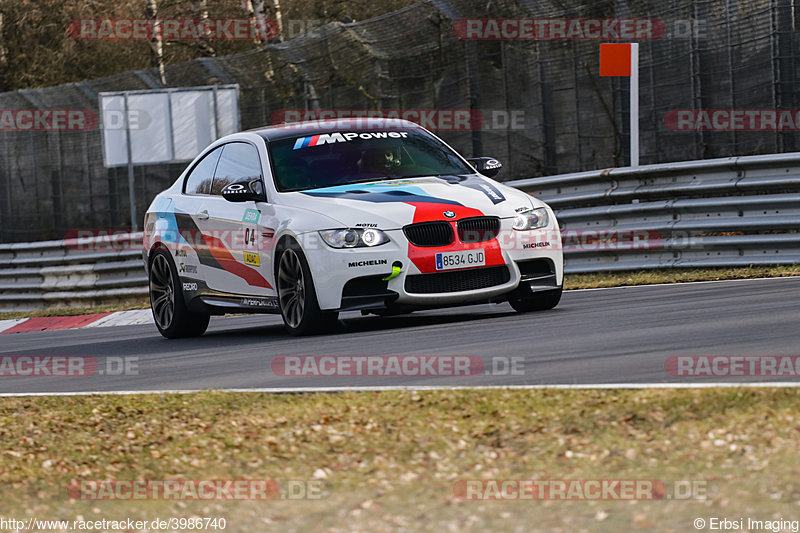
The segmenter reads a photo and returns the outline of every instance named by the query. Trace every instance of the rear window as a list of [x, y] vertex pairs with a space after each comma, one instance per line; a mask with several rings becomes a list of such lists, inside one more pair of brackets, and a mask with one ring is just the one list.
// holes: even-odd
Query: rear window
[[257, 149], [248, 143], [240, 142], [233, 142], [224, 145], [224, 149], [216, 167], [211, 194], [220, 195], [224, 187], [229, 184], [246, 180], [261, 179], [261, 167]]
[[450, 149], [435, 138], [421, 130], [357, 131], [330, 132], [309, 136], [301, 136], [274, 141], [268, 143], [277, 189], [281, 191], [296, 191], [350, 183], [425, 176], [471, 174], [475, 171], [468, 166]]
[[195, 166], [187, 177], [184, 188], [185, 194], [211, 194], [214, 174], [222, 149], [221, 146], [205, 156]]

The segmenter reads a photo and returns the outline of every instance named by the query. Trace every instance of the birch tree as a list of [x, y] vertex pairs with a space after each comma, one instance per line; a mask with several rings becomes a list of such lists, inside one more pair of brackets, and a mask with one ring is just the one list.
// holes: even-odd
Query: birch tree
[[4, 44], [4, 27], [3, 23], [4, 21], [2, 12], [0, 12], [0, 68], [3, 68], [7, 63], [7, 52]]
[[161, 84], [166, 86], [163, 34], [161, 22], [158, 19], [158, 11], [157, 0], [146, 0], [146, 7], [145, 14], [146, 18], [153, 21], [153, 35], [150, 41], [151, 53], [151, 66], [157, 68]]
[[[206, 30], [205, 34], [200, 36], [197, 46], [201, 56], [208, 57], [212, 57], [216, 56], [216, 51], [210, 41], [213, 37], [210, 29], [210, 25], [204, 24], [199, 25]], [[207, 4], [207, 0], [194, 0], [190, 2], [194, 18], [206, 21], [209, 19], [209, 13]]]

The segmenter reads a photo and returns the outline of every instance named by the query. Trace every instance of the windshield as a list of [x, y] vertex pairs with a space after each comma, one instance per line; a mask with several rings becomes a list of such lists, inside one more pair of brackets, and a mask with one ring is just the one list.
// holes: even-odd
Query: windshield
[[475, 170], [468, 166], [450, 149], [432, 136], [421, 130], [394, 131], [333, 132], [310, 136], [294, 137], [270, 142], [269, 147], [276, 184], [279, 191], [295, 191], [361, 182], [424, 176], [472, 174]]

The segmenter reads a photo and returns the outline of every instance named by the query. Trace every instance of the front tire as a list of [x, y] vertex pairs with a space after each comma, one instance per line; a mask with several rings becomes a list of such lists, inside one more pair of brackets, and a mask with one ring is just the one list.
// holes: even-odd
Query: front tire
[[282, 251], [278, 262], [277, 275], [277, 289], [280, 308], [284, 323], [289, 333], [298, 336], [321, 332], [331, 329], [336, 325], [338, 318], [338, 312], [320, 310], [309, 266], [299, 246], [293, 243]]
[[552, 290], [535, 292], [530, 295], [523, 298], [510, 298], [509, 302], [513, 309], [519, 312], [528, 312], [552, 309], [559, 303], [562, 293], [562, 288]]
[[169, 339], [200, 336], [206, 331], [211, 315], [190, 312], [186, 306], [180, 281], [173, 261], [169, 252], [162, 250], [158, 250], [152, 255], [149, 271], [149, 292], [153, 316], [157, 327], [162, 336]]

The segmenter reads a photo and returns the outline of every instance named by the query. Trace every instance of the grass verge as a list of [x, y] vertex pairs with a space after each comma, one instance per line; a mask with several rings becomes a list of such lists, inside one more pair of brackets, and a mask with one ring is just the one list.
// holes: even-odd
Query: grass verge
[[[0, 500], [6, 516], [95, 520], [125, 518], [226, 517], [228, 531], [572, 531], [691, 531], [694, 518], [728, 517], [767, 520], [800, 518], [800, 464], [796, 459], [800, 418], [800, 392], [796, 389], [721, 389], [687, 390], [481, 390], [279, 395], [211, 392], [184, 395], [0, 398]], [[292, 481], [315, 480], [325, 483], [321, 499], [234, 502], [140, 501], [70, 501], [66, 489], [73, 479], [146, 480], [275, 479], [283, 488]], [[651, 479], [694, 482], [706, 491], [690, 498], [649, 501], [465, 501], [455, 497], [453, 487], [461, 479]]]
[[686, 269], [671, 269], [632, 271], [589, 274], [573, 274], [565, 276], [564, 289], [581, 289], [652, 284], [745, 279], [800, 276], [800, 265], [790, 265], [788, 266], [756, 266], [732, 268]]

